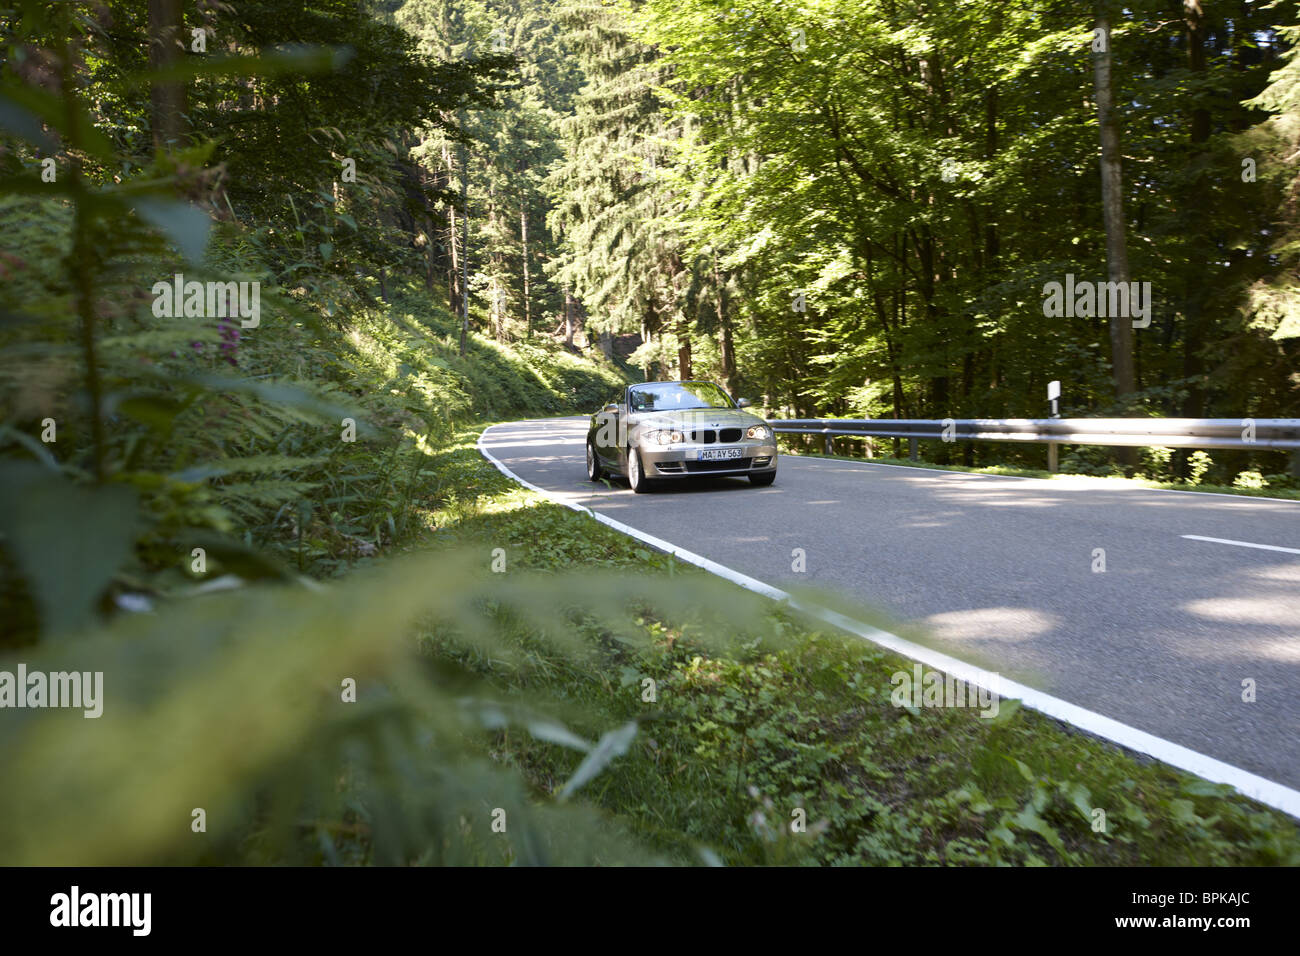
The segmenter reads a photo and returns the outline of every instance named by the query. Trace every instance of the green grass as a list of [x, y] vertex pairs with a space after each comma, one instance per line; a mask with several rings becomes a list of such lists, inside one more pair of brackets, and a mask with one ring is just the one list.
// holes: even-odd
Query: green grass
[[[706, 654], [690, 629], [672, 629], [648, 613], [639, 622], [652, 640], [634, 647], [594, 634], [602, 665], [579, 664], [547, 650], [521, 621], [514, 633], [523, 655], [512, 663], [482, 658], [438, 637], [424, 636], [434, 653], [467, 662], [505, 694], [544, 694], [571, 704], [570, 726], [591, 736], [635, 719], [642, 728], [629, 750], [583, 791], [583, 798], [674, 861], [695, 861], [704, 846], [732, 864], [782, 863], [900, 865], [949, 864], [1238, 865], [1300, 863], [1300, 836], [1295, 821], [1203, 780], [1145, 759], [1004, 700], [998, 718], [982, 719], [971, 709], [894, 707], [889, 676], [911, 663], [847, 635], [824, 630], [767, 600], [736, 588], [736, 605], [761, 602], [774, 634], [736, 642], [729, 655]], [[461, 432], [433, 467], [456, 476], [455, 493], [434, 504], [428, 516], [435, 548], [504, 549], [507, 573], [591, 567], [654, 574], [671, 590], [673, 581], [704, 573], [516, 486], [477, 454], [473, 444], [478, 428]], [[538, 802], [547, 802], [574, 770], [581, 756], [530, 737], [502, 731], [494, 743], [495, 760], [523, 771]], [[644, 701], [647, 677], [655, 682], [655, 701]], [[1097, 809], [1105, 812], [1105, 832], [1094, 831]], [[791, 832], [801, 810], [807, 832]]]

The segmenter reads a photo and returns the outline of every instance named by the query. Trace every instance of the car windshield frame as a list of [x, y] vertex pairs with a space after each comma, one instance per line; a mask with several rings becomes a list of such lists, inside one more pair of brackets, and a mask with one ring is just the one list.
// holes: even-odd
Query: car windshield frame
[[[711, 409], [716, 410], [734, 410], [738, 407], [733, 398], [720, 386], [713, 382], [692, 380], [683, 382], [657, 382], [633, 386], [628, 389], [628, 404], [630, 412], [664, 412]], [[660, 395], [656, 395], [654, 403], [649, 407], [638, 407], [635, 398], [636, 394], [663, 388], [664, 405], [659, 403]], [[692, 386], [699, 388], [701, 392], [713, 392], [712, 399], [722, 398], [727, 404], [708, 404], [706, 399], [692, 390]], [[693, 404], [685, 403], [694, 400]], [[674, 397], [680, 401], [672, 401]]]

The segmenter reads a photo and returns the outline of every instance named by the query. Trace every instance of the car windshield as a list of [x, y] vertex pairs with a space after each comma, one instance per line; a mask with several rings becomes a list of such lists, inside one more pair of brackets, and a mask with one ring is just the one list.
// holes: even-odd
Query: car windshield
[[685, 382], [681, 383], [658, 383], [632, 388], [630, 395], [631, 411], [635, 412], [711, 408], [735, 408], [733, 401], [719, 386], [709, 382]]

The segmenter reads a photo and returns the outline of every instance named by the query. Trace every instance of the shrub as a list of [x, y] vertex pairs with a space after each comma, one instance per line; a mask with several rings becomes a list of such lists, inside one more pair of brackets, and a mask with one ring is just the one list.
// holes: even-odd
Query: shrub
[[1248, 470], [1238, 474], [1233, 482], [1233, 487], [1244, 489], [1262, 489], [1268, 487], [1269, 483], [1258, 471]]
[[1197, 450], [1190, 457], [1188, 461], [1189, 467], [1189, 476], [1186, 483], [1195, 486], [1201, 483], [1206, 473], [1213, 466], [1213, 461], [1210, 455], [1203, 450]]

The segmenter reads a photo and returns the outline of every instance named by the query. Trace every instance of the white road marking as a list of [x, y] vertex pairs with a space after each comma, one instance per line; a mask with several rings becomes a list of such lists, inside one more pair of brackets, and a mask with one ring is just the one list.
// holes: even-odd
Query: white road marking
[[[1019, 683], [1002, 679], [997, 690], [1003, 699], [1018, 699], [1027, 707], [1206, 779], [1231, 786], [1244, 795], [1300, 819], [1300, 791], [1296, 790]], [[781, 601], [811, 616], [885, 648], [976, 685], [990, 672], [815, 604], [800, 601], [787, 592], [594, 511], [522, 479], [487, 450], [484, 439], [491, 426], [481, 433], [476, 447], [502, 474], [556, 503], [585, 514], [614, 529], [756, 593]]]
[[1195, 535], [1181, 535], [1186, 539], [1216, 543], [1265, 550], [1296, 554], [1300, 554], [1300, 549], [1253, 543], [1229, 539], [1225, 539]]

